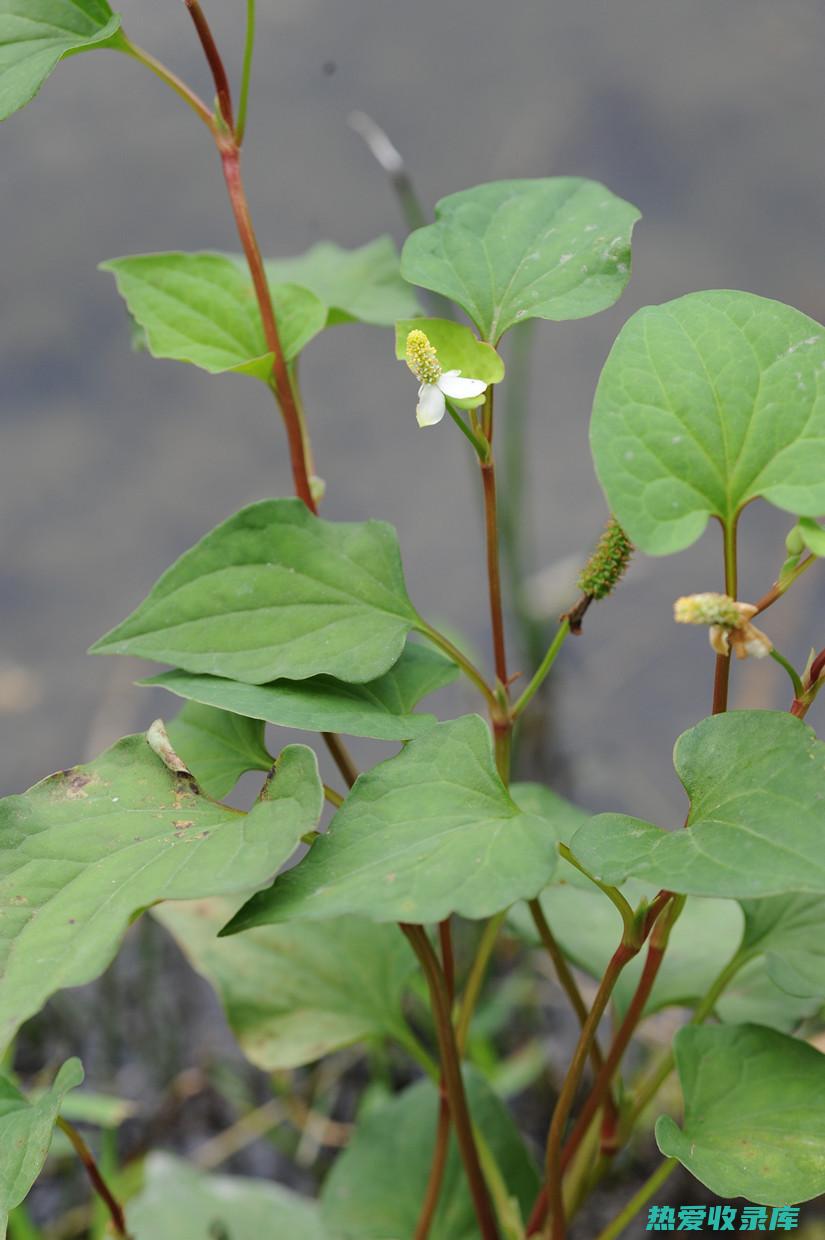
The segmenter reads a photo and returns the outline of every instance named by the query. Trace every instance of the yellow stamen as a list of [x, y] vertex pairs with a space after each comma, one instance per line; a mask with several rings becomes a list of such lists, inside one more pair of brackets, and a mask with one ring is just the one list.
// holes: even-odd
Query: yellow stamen
[[435, 384], [442, 375], [442, 369], [438, 359], [437, 352], [424, 332], [416, 328], [407, 335], [405, 363], [422, 384]]

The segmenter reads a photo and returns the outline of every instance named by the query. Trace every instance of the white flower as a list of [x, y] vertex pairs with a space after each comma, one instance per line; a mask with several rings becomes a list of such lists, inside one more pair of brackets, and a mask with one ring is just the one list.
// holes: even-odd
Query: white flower
[[489, 385], [482, 380], [462, 377], [459, 370], [442, 371], [436, 352], [425, 333], [416, 329], [408, 334], [406, 348], [406, 361], [409, 368], [421, 382], [416, 410], [418, 424], [423, 427], [435, 425], [442, 420], [446, 411], [446, 398], [463, 399], [479, 397]]

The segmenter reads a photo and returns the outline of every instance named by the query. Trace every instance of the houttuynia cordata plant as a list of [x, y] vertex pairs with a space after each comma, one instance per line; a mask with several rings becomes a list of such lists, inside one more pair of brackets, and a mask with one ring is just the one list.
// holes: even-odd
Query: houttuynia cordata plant
[[[529, 321], [582, 319], [616, 303], [629, 279], [636, 208], [593, 181], [565, 176], [485, 183], [448, 196], [412, 229], [400, 256], [386, 237], [351, 251], [323, 241], [301, 257], [266, 261], [259, 247], [241, 171], [255, 33], [255, 0], [246, 0], [247, 49], [239, 82], [231, 82], [200, 0], [184, 0], [215, 83], [210, 103], [129, 38], [106, 0], [0, 0], [0, 115], [29, 104], [60, 60], [100, 48], [137, 62], [187, 105], [213, 138], [242, 252], [136, 254], [103, 263], [151, 355], [254, 378], [273, 396], [285, 430], [295, 493], [258, 502], [220, 522], [165, 572], [131, 614], [93, 646], [94, 653], [136, 656], [169, 667], [146, 681], [185, 701], [180, 713], [0, 804], [0, 1198], [0, 1234], [39, 1235], [21, 1204], [43, 1167], [56, 1125], [78, 1151], [107, 1216], [95, 1235], [302, 1240], [496, 1240], [570, 1236], [580, 1209], [638, 1131], [652, 1125], [662, 1161], [599, 1236], [622, 1235], [679, 1163], [720, 1199], [743, 1199], [755, 1229], [790, 1230], [796, 1206], [825, 1191], [825, 1060], [808, 1039], [825, 997], [825, 748], [805, 721], [825, 676], [825, 650], [798, 670], [774, 646], [765, 614], [825, 552], [825, 329], [796, 309], [743, 291], [701, 291], [634, 313], [619, 334], [598, 381], [590, 431], [595, 468], [606, 498], [606, 524], [567, 610], [528, 672], [508, 657], [494, 453], [495, 393], [506, 382], [501, 341]], [[217, 992], [244, 1054], [288, 1089], [289, 1073], [351, 1045], [370, 1048], [365, 1063], [382, 1066], [382, 1091], [365, 1091], [355, 1124], [312, 1200], [283, 1185], [209, 1175], [166, 1154], [148, 1157], [139, 1183], [100, 1163], [74, 1125], [80, 1062], [66, 1061], [46, 1090], [21, 1091], [12, 1051], [17, 1032], [57, 991], [96, 979], [112, 960], [131, 922], [150, 908]], [[685, 822], [653, 823], [612, 813], [591, 817], [544, 784], [510, 782], [520, 723], [589, 609], [614, 591], [632, 555], [672, 556], [697, 541], [712, 518], [721, 530], [719, 579], [675, 602], [674, 620], [708, 628], [708, 716], [676, 740], [673, 761], [690, 803]], [[382, 328], [407, 383], [407, 410], [431, 439], [460, 432], [477, 475], [484, 516], [492, 657], [489, 666], [420, 612], [407, 589], [395, 529], [375, 518], [345, 524], [327, 516], [298, 377], [315, 336], [351, 320]], [[490, 1025], [506, 1026], [514, 1007], [483, 1008], [494, 971], [524, 978], [546, 954], [581, 1030], [568, 1061], [555, 1062], [556, 1096], [542, 1117], [543, 1154], [506, 1109]], [[753, 500], [788, 513], [788, 538], [756, 602], [738, 596], [738, 518]], [[787, 671], [789, 710], [727, 710], [731, 662], [768, 657]], [[479, 712], [440, 721], [418, 704], [461, 675]], [[631, 1047], [642, 1021], [672, 1007], [673, 1047], [654, 1059]], [[391, 742], [392, 756], [359, 772], [346, 745], [349, 736]], [[259, 771], [259, 793], [246, 813], [223, 802], [242, 774]], [[394, 150], [360, 121], [415, 211]], [[317, 754], [326, 746], [339, 773], [333, 787], [320, 781]], [[279, 727], [305, 731], [308, 743], [277, 745]]]

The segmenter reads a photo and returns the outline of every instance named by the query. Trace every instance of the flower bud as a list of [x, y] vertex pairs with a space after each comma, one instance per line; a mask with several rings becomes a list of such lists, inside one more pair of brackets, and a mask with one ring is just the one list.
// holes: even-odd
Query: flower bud
[[632, 544], [614, 516], [611, 515], [598, 542], [585, 567], [578, 578], [578, 586], [584, 595], [599, 600], [608, 596], [619, 582], [627, 567], [634, 549]]

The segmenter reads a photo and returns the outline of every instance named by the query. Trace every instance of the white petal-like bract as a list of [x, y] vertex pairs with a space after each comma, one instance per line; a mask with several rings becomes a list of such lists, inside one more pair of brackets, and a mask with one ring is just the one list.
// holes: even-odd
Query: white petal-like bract
[[423, 384], [419, 390], [419, 398], [416, 410], [418, 425], [422, 427], [438, 424], [443, 418], [446, 410], [445, 396], [436, 384]]
[[489, 385], [481, 380], [461, 377], [459, 370], [445, 372], [438, 381], [438, 386], [443, 394], [454, 399], [474, 398], [482, 394]]

